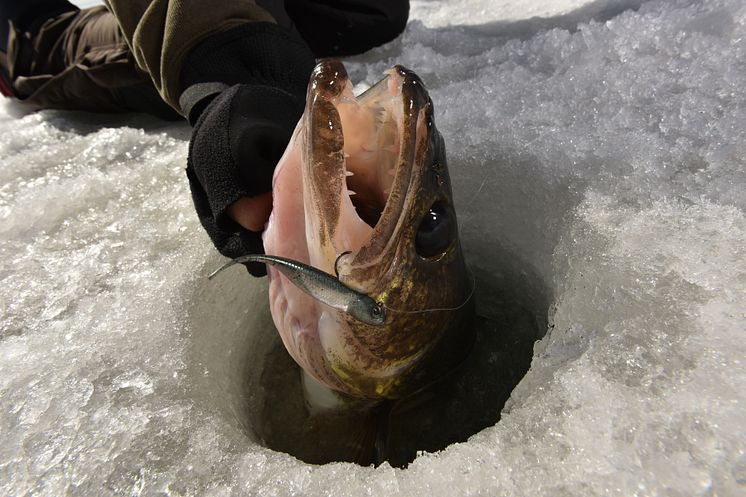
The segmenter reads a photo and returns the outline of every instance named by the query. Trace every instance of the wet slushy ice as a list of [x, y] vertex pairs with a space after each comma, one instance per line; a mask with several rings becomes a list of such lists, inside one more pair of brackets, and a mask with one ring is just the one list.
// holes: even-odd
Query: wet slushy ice
[[[519, 2], [441, 2], [421, 0], [412, 2], [412, 19], [402, 39], [346, 63], [352, 79], [369, 85], [395, 62], [414, 68], [430, 88], [439, 130], [445, 135], [462, 240], [468, 261], [477, 277], [479, 315], [495, 325], [491, 337], [509, 337], [511, 330], [522, 330], [512, 356], [532, 361], [493, 425], [437, 453], [423, 452], [405, 469], [339, 463], [314, 465], [267, 446], [268, 430], [286, 444], [290, 433], [259, 425], [281, 414], [275, 382], [287, 373], [266, 308], [266, 284], [234, 270], [209, 283], [205, 276], [221, 263], [193, 214], [184, 172], [189, 128], [135, 116], [105, 117], [59, 111], [24, 115], [24, 108], [3, 101], [0, 112], [0, 482], [2, 495], [687, 495], [742, 495], [746, 490], [746, 374], [743, 363], [746, 352], [746, 59], [746, 9], [740, 1], [564, 2], [538, 20]], [[508, 353], [480, 349], [497, 372]], [[485, 412], [497, 405], [497, 394], [481, 396]], [[427, 420], [402, 419], [402, 431]]]

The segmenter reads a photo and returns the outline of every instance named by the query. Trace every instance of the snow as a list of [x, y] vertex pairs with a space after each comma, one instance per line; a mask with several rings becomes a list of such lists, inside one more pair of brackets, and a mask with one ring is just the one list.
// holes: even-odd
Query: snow
[[184, 174], [188, 128], [137, 116], [106, 116], [50, 111], [31, 114], [7, 100], [0, 105], [0, 422], [0, 482], [3, 495], [668, 495], [744, 495], [746, 491], [746, 216], [746, 7], [738, 0], [605, 1], [521, 2], [413, 0], [411, 21], [402, 39], [346, 63], [353, 79], [370, 85], [394, 62], [415, 69], [431, 90], [438, 127], [446, 138], [463, 244], [477, 277], [480, 313], [499, 314], [506, 301], [530, 312], [547, 332], [535, 345], [530, 370], [514, 390], [498, 423], [438, 453], [423, 453], [406, 469], [364, 467], [343, 463], [314, 466], [262, 446], [253, 424], [268, 395], [260, 375], [276, 361], [278, 341], [266, 311], [266, 284], [236, 271], [213, 283], [204, 277], [221, 261], [194, 216]]
[[86, 8], [104, 4], [103, 3], [103, 0], [78, 0], [70, 2], [77, 6], [81, 8]]

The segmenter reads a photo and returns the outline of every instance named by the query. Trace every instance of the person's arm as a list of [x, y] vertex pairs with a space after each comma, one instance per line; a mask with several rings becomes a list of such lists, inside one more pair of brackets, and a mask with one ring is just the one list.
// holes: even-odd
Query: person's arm
[[[164, 99], [185, 116], [193, 127], [188, 156], [187, 171], [194, 204], [201, 222], [217, 249], [224, 255], [232, 258], [249, 253], [263, 253], [261, 232], [271, 209], [271, 184], [273, 172], [303, 111], [307, 82], [315, 62], [313, 54], [299, 35], [276, 23], [268, 13], [247, 0], [108, 0], [109, 7], [118, 20], [139, 65], [148, 72]], [[255, 275], [267, 274], [263, 264], [249, 263], [249, 271]]]
[[165, 101], [180, 111], [178, 101], [181, 93], [180, 80], [181, 69], [188, 54], [203, 41], [239, 26], [255, 22], [270, 23], [275, 22], [270, 14], [250, 0], [105, 0], [108, 8], [116, 17], [122, 32], [129, 44], [139, 66], [148, 72]]

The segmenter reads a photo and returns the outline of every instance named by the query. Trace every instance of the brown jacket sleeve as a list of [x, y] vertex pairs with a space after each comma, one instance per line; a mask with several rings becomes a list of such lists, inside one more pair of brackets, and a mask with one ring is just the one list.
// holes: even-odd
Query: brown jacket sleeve
[[223, 32], [239, 25], [257, 21], [275, 22], [271, 15], [252, 0], [105, 0], [109, 8], [114, 14], [139, 66], [150, 74], [155, 85], [163, 98], [175, 109], [179, 109], [179, 81], [182, 65], [187, 54], [198, 44], [212, 34]]

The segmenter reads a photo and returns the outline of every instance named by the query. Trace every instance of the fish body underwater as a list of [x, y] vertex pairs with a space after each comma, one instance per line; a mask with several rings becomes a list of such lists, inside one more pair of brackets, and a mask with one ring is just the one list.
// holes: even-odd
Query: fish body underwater
[[432, 102], [419, 76], [399, 65], [389, 70], [384, 79], [356, 98], [344, 66], [338, 61], [323, 61], [315, 68], [309, 84], [305, 111], [273, 176], [273, 209], [264, 234], [265, 253], [304, 263], [339, 278], [340, 283], [379, 302], [387, 314], [383, 324], [368, 324], [312, 298], [273, 266], [268, 264], [270, 313], [288, 352], [304, 371], [323, 385], [354, 398], [378, 400], [402, 398], [445, 375], [463, 361], [475, 340], [469, 322], [473, 312], [473, 282], [461, 250], [443, 139], [434, 124]]

